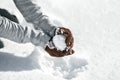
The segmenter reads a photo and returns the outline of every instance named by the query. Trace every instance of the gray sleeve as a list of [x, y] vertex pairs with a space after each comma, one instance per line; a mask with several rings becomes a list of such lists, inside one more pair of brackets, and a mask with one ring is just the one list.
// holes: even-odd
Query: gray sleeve
[[26, 26], [27, 27], [24, 27], [16, 23], [11, 21], [8, 19], [4, 17], [1, 17], [0, 15], [0, 37], [1, 37], [14, 41], [18, 43], [23, 43], [32, 42], [34, 45], [39, 46], [45, 47], [47, 43], [50, 39], [50, 37], [49, 36], [44, 34], [41, 32], [36, 32], [32, 29], [31, 28]]
[[24, 17], [25, 18], [27, 22], [33, 23], [35, 28], [39, 30], [40, 29], [41, 29], [45, 32], [44, 33], [52, 37], [54, 36], [54, 31], [56, 30], [56, 26], [53, 24], [51, 22], [48, 17], [49, 16], [43, 15], [42, 11], [41, 13], [41, 8], [39, 7], [30, 0], [14, 0], [14, 2], [17, 7]]

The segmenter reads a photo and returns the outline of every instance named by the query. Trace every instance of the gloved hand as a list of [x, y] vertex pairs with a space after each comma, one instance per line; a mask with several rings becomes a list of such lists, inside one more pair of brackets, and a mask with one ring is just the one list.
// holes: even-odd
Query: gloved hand
[[[48, 45], [45, 49], [51, 56], [56, 57], [61, 57], [73, 54], [74, 52], [74, 50], [72, 49], [74, 41], [73, 35], [72, 34], [70, 30], [66, 28], [62, 27], [60, 27], [56, 29], [55, 34], [58, 35], [64, 35], [66, 38], [65, 42], [67, 46], [67, 48], [65, 50], [61, 51], [56, 49], [55, 46], [53, 47], [55, 48], [50, 48]], [[54, 43], [52, 44], [54, 45]]]

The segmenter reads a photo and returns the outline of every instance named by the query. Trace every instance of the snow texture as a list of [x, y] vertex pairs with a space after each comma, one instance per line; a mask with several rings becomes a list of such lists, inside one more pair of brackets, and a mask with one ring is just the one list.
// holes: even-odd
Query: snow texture
[[[120, 75], [120, 0], [36, 0], [36, 3], [41, 6], [43, 11], [52, 18], [56, 18], [60, 20], [60, 21], [65, 24], [63, 25], [71, 29], [74, 37], [75, 37], [75, 42], [74, 46], [75, 54], [72, 55], [67, 57], [61, 58], [55, 58], [51, 57], [43, 50], [39, 48], [35, 48], [35, 50], [33, 45], [29, 43], [27, 44], [19, 44], [6, 40], [4, 40], [5, 46], [5, 48], [0, 50], [0, 80], [119, 80], [120, 78], [119, 73]], [[23, 25], [27, 25], [22, 16], [18, 11], [15, 6], [12, 0], [0, 0], [0, 7], [3, 8], [7, 9], [11, 12], [15, 14], [16, 14], [20, 21]]]
[[65, 42], [66, 38], [64, 35], [55, 35], [53, 38], [53, 42], [55, 46], [57, 49], [57, 50], [61, 50], [62, 51], [66, 49], [66, 47], [67, 47]]

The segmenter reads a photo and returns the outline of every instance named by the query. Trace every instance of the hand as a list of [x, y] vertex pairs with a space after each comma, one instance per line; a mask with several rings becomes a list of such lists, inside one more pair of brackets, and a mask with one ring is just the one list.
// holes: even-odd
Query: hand
[[68, 47], [64, 50], [62, 51], [55, 49], [57, 48], [52, 48], [52, 49], [47, 46], [45, 49], [48, 53], [50, 55], [54, 57], [61, 57], [71, 55], [74, 53], [74, 50], [72, 49], [74, 41], [74, 40], [73, 36], [70, 30], [66, 28], [62, 27], [59, 27], [56, 31], [56, 35], [62, 35], [66, 36], [66, 38], [65, 42], [67, 46]]

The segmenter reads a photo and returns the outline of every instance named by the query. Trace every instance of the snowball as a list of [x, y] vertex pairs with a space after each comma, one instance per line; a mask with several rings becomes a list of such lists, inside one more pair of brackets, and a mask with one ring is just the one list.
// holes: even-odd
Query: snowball
[[57, 49], [57, 50], [61, 50], [61, 51], [65, 50], [66, 46], [67, 48], [65, 41], [66, 37], [63, 35], [55, 35], [53, 38], [53, 42], [55, 46]]

